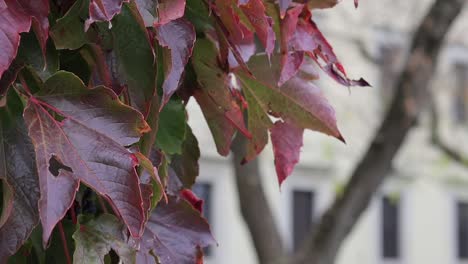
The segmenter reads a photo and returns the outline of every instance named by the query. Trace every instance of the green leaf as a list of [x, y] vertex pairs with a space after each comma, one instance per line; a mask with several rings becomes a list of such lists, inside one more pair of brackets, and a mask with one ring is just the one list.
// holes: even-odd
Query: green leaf
[[[63, 241], [60, 232], [58, 228], [55, 228], [52, 234], [49, 246], [46, 251], [46, 263], [67, 263]], [[71, 220], [66, 219], [62, 219], [60, 223], [62, 225], [66, 239], [67, 247], [69, 254], [72, 255], [75, 250], [75, 246], [72, 237], [78, 226], [74, 225]]]
[[200, 157], [200, 151], [199, 147], [198, 142], [189, 125], [187, 123], [186, 128], [186, 138], [183, 144], [182, 149], [182, 153], [180, 154], [173, 155], [172, 160], [170, 165], [174, 170], [182, 184], [184, 188], [190, 189], [195, 182], [196, 178], [199, 174], [199, 166], [198, 162]]
[[218, 152], [225, 157], [229, 152], [233, 136], [237, 129], [249, 138], [250, 134], [245, 127], [242, 110], [237, 100], [230, 90], [230, 78], [226, 72], [221, 69], [218, 60], [218, 51], [213, 43], [206, 39], [198, 39], [193, 52], [192, 64], [195, 71], [200, 89], [196, 90], [194, 96], [201, 108], [213, 136]]
[[156, 73], [154, 63], [155, 59], [151, 44], [149, 40], [145, 26], [134, 2], [127, 4], [123, 4], [122, 9], [120, 14], [114, 17], [112, 21], [112, 31], [114, 43], [114, 48], [116, 52], [119, 63], [119, 70], [123, 79], [127, 85], [132, 105], [146, 116], [150, 106], [150, 102], [153, 97], [155, 86]]
[[252, 138], [246, 146], [244, 161], [245, 162], [249, 161], [256, 157], [264, 148], [268, 142], [268, 131], [273, 125], [270, 119], [267, 114], [262, 107], [257, 101], [257, 99], [254, 94], [250, 89], [247, 88], [243, 90], [248, 104], [247, 128], [252, 133]]
[[116, 252], [120, 259], [124, 264], [131, 264], [136, 262], [136, 251], [126, 243], [127, 238], [123, 235], [124, 226], [112, 215], [104, 214], [95, 219], [93, 219], [86, 223], [80, 225], [79, 229], [73, 234], [73, 238], [76, 244], [76, 248], [73, 257], [73, 262], [77, 264], [88, 263], [86, 264], [104, 263], [104, 258], [110, 251], [112, 249]]
[[182, 146], [185, 139], [186, 129], [186, 115], [185, 108], [181, 100], [170, 100], [167, 104], [162, 110], [160, 114], [159, 119], [158, 131], [156, 137], [156, 145], [167, 154], [182, 154]]
[[250, 99], [252, 103], [254, 100], [257, 105], [263, 109], [264, 113], [268, 113], [275, 117], [279, 117], [290, 120], [300, 127], [318, 131], [335, 137], [341, 139], [341, 135], [337, 127], [335, 114], [334, 110], [321, 91], [311, 80], [311, 76], [315, 73], [313, 68], [309, 68], [310, 64], [304, 64], [297, 76], [293, 77], [283, 85], [279, 87], [277, 85], [280, 71], [279, 66], [279, 56], [273, 56], [270, 64], [266, 56], [262, 55], [252, 57], [248, 64], [256, 79], [253, 79], [245, 74], [239, 72], [238, 76], [241, 80], [242, 88], [246, 93], [250, 93]]
[[73, 5], [63, 17], [57, 20], [55, 25], [51, 29], [50, 33], [53, 40], [57, 49], [77, 49], [87, 43], [86, 33], [84, 30], [84, 22], [83, 18], [88, 17], [88, 12], [89, 0], [77, 0]]

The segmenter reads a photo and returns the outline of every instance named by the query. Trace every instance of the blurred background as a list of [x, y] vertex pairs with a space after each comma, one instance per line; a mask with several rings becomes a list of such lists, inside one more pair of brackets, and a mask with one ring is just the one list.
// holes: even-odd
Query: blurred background
[[[393, 161], [391, 172], [339, 250], [336, 264], [386, 263], [391, 264], [468, 263], [468, 10], [463, 10], [450, 32], [442, 50], [431, 86], [432, 97], [428, 97], [422, 114]], [[334, 48], [351, 78], [364, 77], [373, 87], [346, 89], [323, 74], [319, 85], [336, 110], [339, 127], [346, 140], [346, 144], [327, 136], [309, 131], [305, 133], [300, 162], [293, 173], [280, 188], [276, 178], [271, 147], [267, 147], [258, 158], [262, 183], [283, 243], [289, 252], [294, 252], [307, 234], [319, 220], [321, 215], [341, 192], [353, 170], [372, 140], [392, 97], [396, 78], [403, 67], [414, 31], [433, 1], [427, 0], [362, 0], [358, 9], [354, 9], [352, 1], [346, 0], [332, 9], [313, 11], [313, 18]], [[219, 246], [206, 249], [206, 263], [236, 263], [253, 264], [258, 263], [252, 240], [240, 211], [232, 156], [225, 158], [217, 154], [210, 132], [196, 103], [189, 102], [189, 121], [199, 141], [202, 156], [198, 181], [194, 191], [205, 200], [204, 213], [211, 225]], [[456, 162], [434, 142], [434, 135], [463, 157]]]

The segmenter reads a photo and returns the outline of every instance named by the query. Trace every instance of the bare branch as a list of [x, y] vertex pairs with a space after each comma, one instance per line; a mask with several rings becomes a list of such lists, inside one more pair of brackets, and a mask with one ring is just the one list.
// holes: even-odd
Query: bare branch
[[350, 179], [343, 194], [336, 198], [333, 204], [323, 216], [314, 233], [312, 233], [296, 256], [295, 263], [332, 264], [340, 247], [342, 242], [349, 233], [369, 204], [372, 197], [385, 178], [391, 166], [392, 161], [403, 142], [408, 132], [415, 123], [418, 117], [427, 92], [427, 88], [434, 71], [439, 52], [446, 34], [455, 19], [462, 9], [465, 0], [436, 0], [428, 13], [421, 23], [413, 38], [410, 52], [403, 70], [397, 81], [396, 92], [389, 109], [380, 127], [367, 152], [357, 166]]
[[434, 146], [438, 147], [439, 150], [444, 154], [454, 161], [463, 166], [468, 167], [468, 157], [461, 153], [456, 150], [444, 142], [440, 134], [439, 135], [440, 121], [439, 123], [440, 118], [437, 110], [437, 106], [434, 99], [433, 94], [431, 94], [430, 102], [431, 124], [431, 141]]

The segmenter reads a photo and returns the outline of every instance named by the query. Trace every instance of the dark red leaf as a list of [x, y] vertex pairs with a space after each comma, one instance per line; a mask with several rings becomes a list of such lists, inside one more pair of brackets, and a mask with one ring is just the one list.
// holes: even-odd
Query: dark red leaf
[[37, 223], [39, 219], [38, 205], [39, 195], [39, 186], [34, 158], [34, 148], [27, 134], [27, 129], [22, 116], [22, 104], [18, 96], [11, 90], [8, 95], [7, 100], [8, 104], [0, 109], [0, 179], [3, 183], [3, 192], [0, 192], [3, 197], [3, 206], [0, 217], [0, 259], [4, 260], [8, 257], [14, 254], [29, 236], [33, 228]]
[[[211, 234], [209, 226], [205, 219], [201, 217], [200, 212], [193, 208], [185, 199], [181, 199], [170, 195], [168, 203], [160, 203], [156, 209], [152, 213], [140, 242], [140, 250], [137, 254], [137, 264], [149, 263], [153, 264], [157, 263], [166, 264], [192, 264], [201, 259], [202, 255], [201, 249], [215, 243], [215, 241]], [[156, 254], [160, 262], [157, 262], [155, 258]]]
[[[288, 41], [290, 50], [304, 51], [317, 62], [318, 65], [331, 77], [339, 83], [346, 86], [370, 86], [364, 79], [356, 80], [352, 80], [347, 77], [344, 68], [336, 56], [331, 45], [330, 45], [311, 18], [312, 14], [307, 8], [303, 8], [298, 20], [297, 25], [294, 32], [294, 36]], [[289, 28], [290, 31], [293, 28]]]
[[165, 68], [165, 79], [163, 85], [163, 95], [161, 108], [167, 103], [171, 96], [177, 89], [179, 86], [181, 77], [192, 53], [196, 37], [193, 25], [185, 19], [181, 18], [157, 27], [157, 34], [156, 36], [160, 45], [169, 49], [170, 51], [170, 61], [165, 60], [167, 65]]
[[198, 211], [201, 213], [202, 213], [203, 203], [204, 201], [199, 198], [189, 189], [183, 189], [180, 193], [181, 197], [182, 197], [188, 202]]
[[354, 4], [356, 8], [358, 8], [359, 2], [359, 0], [354, 0]]
[[241, 22], [238, 14], [234, 11], [233, 6], [233, 0], [215, 0], [213, 7], [218, 17], [221, 19], [222, 23], [226, 28], [228, 32], [228, 38], [230, 39], [235, 43], [241, 43], [244, 38], [244, 33], [241, 27], [242, 22]]
[[120, 86], [116, 84], [113, 80], [112, 75], [110, 68], [107, 64], [106, 55], [100, 46], [95, 44], [88, 44], [82, 49], [80, 51], [84, 58], [91, 67], [91, 81], [90, 85], [93, 86], [103, 85], [109, 88], [112, 88], [115, 93], [120, 92]]
[[25, 64], [21, 63], [20, 63], [15, 60], [11, 63], [9, 67], [3, 74], [0, 79], [0, 96], [4, 96], [8, 91], [8, 90], [11, 85], [16, 79], [18, 74]]
[[15, 0], [5, 0], [0, 3], [0, 50], [2, 54], [0, 57], [0, 78], [3, 74], [3, 72], [7, 70], [17, 53], [20, 40], [20, 33], [27, 32], [29, 31], [32, 24], [44, 52], [46, 44], [48, 34], [48, 30], [49, 26], [47, 17], [49, 12], [49, 5], [47, 0], [41, 0], [35, 1], [23, 0], [19, 1]]
[[281, 36], [281, 71], [279, 80], [278, 85], [282, 85], [288, 80], [296, 74], [303, 60], [304, 54], [302, 51], [290, 51], [290, 42], [295, 33], [298, 20], [300, 14], [301, 14], [303, 7], [302, 5], [298, 5], [288, 10], [280, 26]]
[[265, 6], [261, 0], [249, 0], [247, 4], [239, 5], [241, 9], [247, 17], [254, 28], [260, 40], [264, 46], [267, 54], [269, 55], [272, 53], [275, 46], [275, 34], [272, 27], [273, 22], [272, 18], [265, 15]]
[[[47, 241], [54, 226], [63, 217], [73, 200], [80, 181], [84, 182], [106, 198], [122, 217], [129, 229], [132, 236], [137, 237], [141, 235], [144, 220], [143, 204], [138, 177], [134, 167], [138, 164], [137, 158], [124, 147], [137, 142], [143, 133], [148, 130], [148, 126], [140, 113], [120, 102], [117, 97], [110, 89], [99, 87], [89, 90], [83, 84], [74, 74], [59, 72], [44, 83], [45, 91], [30, 100], [24, 114], [35, 149], [41, 191], [40, 208], [40, 215], [43, 227], [43, 241]], [[60, 122], [55, 119], [49, 111], [53, 112], [64, 119]]]
[[[42, 49], [43, 54], [45, 54], [47, 40], [49, 35], [49, 23], [48, 19], [49, 11], [49, 0], [38, 0], [34, 1], [28, 0], [17, 0], [25, 12], [31, 16], [32, 20], [32, 26], [35, 33]], [[7, 0], [4, 2], [8, 2], [11, 0]]]
[[292, 173], [294, 166], [298, 163], [300, 154], [300, 150], [303, 144], [303, 133], [304, 129], [298, 127], [290, 122], [277, 121], [274, 125], [271, 130], [271, 137], [273, 149], [275, 160], [275, 166], [280, 186], [284, 180]]
[[120, 13], [123, 3], [128, 3], [130, 0], [91, 0], [89, 6], [89, 13], [90, 17], [86, 20], [85, 25], [85, 32], [92, 23], [99, 21], [110, 21], [116, 14]]
[[180, 18], [183, 17], [185, 10], [186, 0], [158, 0], [158, 20], [157, 25], [163, 25], [169, 22]]

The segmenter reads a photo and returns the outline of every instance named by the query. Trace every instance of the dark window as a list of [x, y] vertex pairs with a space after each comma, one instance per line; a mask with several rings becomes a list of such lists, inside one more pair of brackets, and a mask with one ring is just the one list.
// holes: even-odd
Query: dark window
[[[212, 188], [211, 184], [207, 183], [197, 183], [193, 186], [192, 190], [199, 198], [203, 200], [202, 214], [207, 220], [210, 224], [210, 227], [213, 223], [212, 222]], [[211, 247], [207, 247], [203, 249], [206, 256], [210, 256], [212, 252], [210, 251], [212, 251]]]
[[468, 101], [468, 64], [456, 64], [455, 67], [456, 87], [454, 97], [453, 109], [454, 113], [454, 118], [456, 122], [462, 123], [467, 121], [467, 117], [468, 111], [466, 102]]
[[294, 250], [296, 251], [304, 239], [311, 230], [313, 222], [314, 200], [314, 193], [311, 191], [293, 191], [293, 244]]
[[400, 235], [399, 210], [399, 204], [397, 200], [388, 197], [384, 197], [382, 200], [382, 254], [384, 258], [392, 258], [392, 259], [400, 257], [400, 240], [399, 233]]
[[458, 231], [457, 229], [458, 250], [458, 257], [461, 259], [468, 259], [468, 203], [466, 202], [458, 202], [457, 205], [457, 225]]

